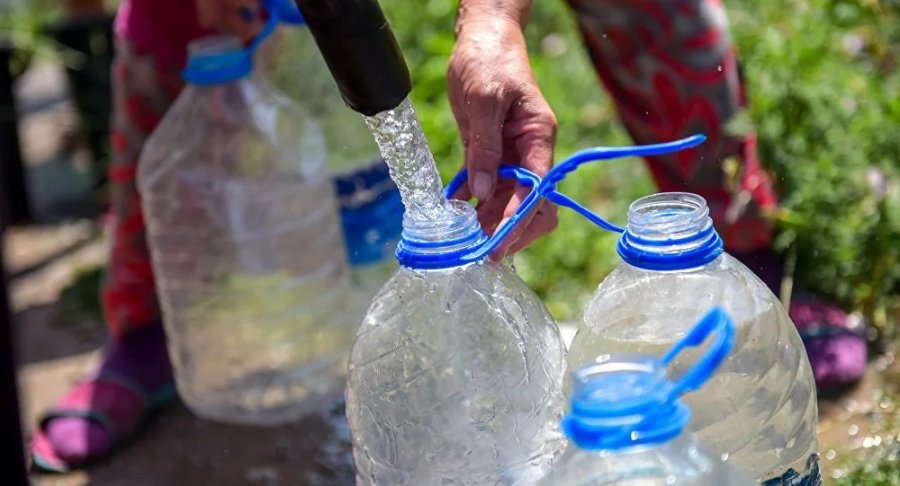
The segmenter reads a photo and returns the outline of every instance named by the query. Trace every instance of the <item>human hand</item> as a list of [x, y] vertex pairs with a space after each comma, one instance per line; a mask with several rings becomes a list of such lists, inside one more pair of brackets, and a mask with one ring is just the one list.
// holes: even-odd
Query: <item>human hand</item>
[[266, 19], [259, 0], [195, 0], [198, 19], [201, 26], [215, 31], [221, 34], [232, 35], [238, 37], [243, 40], [247, 40], [255, 36], [261, 31]]
[[[497, 171], [501, 163], [517, 164], [543, 177], [551, 167], [557, 127], [555, 116], [541, 93], [532, 73], [520, 22], [515, 19], [500, 15], [460, 17], [457, 41], [448, 67], [448, 88], [450, 101], [465, 147], [465, 164], [468, 170], [468, 183], [455, 196], [464, 200], [474, 196], [480, 201], [477, 208], [480, 222], [490, 235], [513, 214], [531, 190], [512, 181], [498, 180]], [[542, 201], [516, 228], [491, 257], [498, 259], [523, 249], [536, 239], [553, 230], [557, 224], [557, 209], [555, 205]]]

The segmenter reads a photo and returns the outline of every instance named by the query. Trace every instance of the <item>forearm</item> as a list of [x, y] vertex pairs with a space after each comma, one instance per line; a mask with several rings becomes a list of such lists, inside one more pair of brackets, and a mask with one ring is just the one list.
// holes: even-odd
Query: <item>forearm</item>
[[532, 0], [460, 0], [456, 28], [457, 37], [466, 23], [481, 20], [501, 18], [517, 23], [523, 29], [527, 22], [528, 14], [531, 8]]

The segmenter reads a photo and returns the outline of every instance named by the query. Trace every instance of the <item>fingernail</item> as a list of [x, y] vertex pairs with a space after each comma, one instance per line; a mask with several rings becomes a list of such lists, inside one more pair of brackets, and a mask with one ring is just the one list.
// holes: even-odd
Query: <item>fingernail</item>
[[489, 199], [492, 194], [493, 184], [493, 178], [491, 174], [486, 172], [475, 172], [473, 179], [473, 185], [472, 189], [475, 197], [482, 201]]

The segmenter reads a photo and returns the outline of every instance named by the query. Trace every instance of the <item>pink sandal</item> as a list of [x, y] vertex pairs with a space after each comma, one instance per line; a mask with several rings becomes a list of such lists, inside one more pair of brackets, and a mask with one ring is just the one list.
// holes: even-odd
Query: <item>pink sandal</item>
[[98, 424], [109, 434], [110, 446], [104, 455], [114, 450], [137, 432], [151, 414], [176, 396], [174, 382], [170, 382], [149, 395], [125, 378], [105, 373], [98, 377], [78, 384], [51, 410], [43, 416], [31, 442], [31, 451], [33, 462], [38, 468], [50, 472], [65, 472], [85, 464], [68, 463], [58, 455], [46, 433], [46, 426], [52, 419], [67, 417], [77, 417], [86, 419]]

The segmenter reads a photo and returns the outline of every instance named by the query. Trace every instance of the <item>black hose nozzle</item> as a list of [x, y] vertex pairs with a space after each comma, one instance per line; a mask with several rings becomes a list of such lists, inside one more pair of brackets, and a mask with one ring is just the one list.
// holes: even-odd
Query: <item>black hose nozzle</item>
[[354, 110], [368, 116], [397, 107], [411, 90], [411, 81], [408, 69], [398, 44], [377, 0], [295, 0], [335, 80], [346, 103]]

